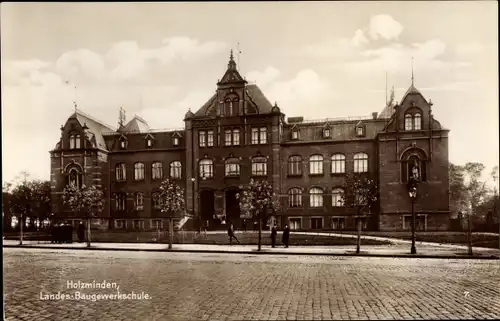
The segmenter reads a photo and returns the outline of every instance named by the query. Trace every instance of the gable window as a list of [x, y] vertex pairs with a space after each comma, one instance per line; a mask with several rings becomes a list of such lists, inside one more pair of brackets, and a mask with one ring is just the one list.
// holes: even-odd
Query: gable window
[[264, 157], [258, 156], [253, 158], [252, 159], [252, 175], [255, 176], [267, 176], [267, 159]]
[[199, 131], [199, 138], [198, 136], [199, 140], [199, 147], [206, 147], [206, 140], [207, 136], [205, 131]]
[[179, 144], [179, 138], [177, 137], [173, 137], [173, 144], [174, 146], [178, 146]]
[[126, 207], [126, 194], [124, 193], [117, 193], [116, 196], [116, 204], [115, 202], [116, 210], [119, 211], [125, 211]]
[[149, 148], [151, 148], [153, 144], [153, 142], [151, 138], [148, 138], [146, 141], [146, 146]]
[[416, 113], [414, 116], [414, 130], [421, 130], [422, 124], [421, 125], [422, 121], [422, 118], [420, 113]]
[[212, 178], [213, 176], [213, 160], [209, 159], [201, 159], [199, 163], [199, 173], [200, 177], [208, 178]]
[[239, 176], [240, 174], [240, 168], [239, 159], [237, 158], [230, 158], [225, 161], [225, 176]]
[[335, 207], [343, 207], [344, 205], [343, 193], [344, 193], [343, 189], [339, 188], [336, 188], [332, 190], [332, 206]]
[[144, 208], [144, 194], [141, 192], [137, 192], [136, 194], [135, 192], [134, 204], [135, 210], [138, 211], [142, 211]]
[[180, 161], [172, 161], [174, 162], [170, 163], [170, 177], [176, 179], [180, 179], [182, 176], [182, 166]]
[[115, 169], [115, 173], [116, 181], [125, 181], [126, 179], [126, 166], [124, 163], [120, 163], [116, 165]]
[[144, 180], [144, 164], [140, 162], [134, 164], [134, 180]]
[[288, 195], [289, 207], [291, 208], [295, 208], [302, 207], [302, 190], [299, 188], [292, 188], [288, 191]]
[[302, 160], [300, 156], [290, 156], [288, 160], [288, 175], [302, 175]]
[[406, 114], [405, 117], [405, 130], [412, 130], [413, 128], [413, 123], [412, 116], [410, 114]]
[[323, 207], [323, 191], [322, 189], [317, 187], [312, 187], [314, 188], [311, 188], [309, 193], [310, 195], [310, 207]]
[[163, 179], [163, 166], [161, 162], [153, 162], [152, 167], [152, 179], [155, 180]]
[[80, 146], [81, 142], [80, 135], [76, 134], [78, 135], [73, 136], [75, 137], [75, 148], [78, 149], [82, 146]]
[[358, 153], [353, 156], [354, 161], [354, 172], [357, 173], [361, 173], [368, 172], [368, 155], [365, 153]]
[[70, 145], [70, 149], [80, 148], [80, 135], [71, 135], [69, 138]]
[[79, 187], [83, 186], [82, 185], [82, 175], [80, 171], [75, 168], [73, 168], [69, 170], [69, 184], [72, 185]]
[[239, 97], [234, 93], [230, 94], [233, 97], [227, 97], [225, 100], [225, 115], [228, 116], [233, 116], [237, 114]]
[[207, 130], [207, 146], [209, 147], [213, 147], [214, 145], [214, 132], [213, 130], [209, 130], [208, 132]]
[[345, 156], [342, 154], [335, 154], [331, 156], [331, 173], [334, 174], [338, 174], [345, 173]]
[[330, 130], [329, 128], [325, 128], [324, 130], [323, 128], [323, 138], [329, 138], [330, 136]]
[[312, 175], [318, 175], [323, 174], [323, 156], [321, 155], [312, 155], [309, 160], [309, 173]]
[[295, 128], [293, 130], [292, 128], [291, 136], [293, 140], [298, 140], [300, 135], [299, 134], [299, 130]]

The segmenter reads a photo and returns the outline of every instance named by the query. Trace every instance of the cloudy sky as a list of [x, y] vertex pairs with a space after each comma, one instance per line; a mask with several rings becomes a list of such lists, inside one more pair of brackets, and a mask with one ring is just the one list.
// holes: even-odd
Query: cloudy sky
[[311, 119], [369, 115], [382, 110], [385, 102], [385, 78], [387, 73], [389, 88], [394, 84], [396, 100], [400, 100], [411, 82], [411, 57], [414, 57], [415, 85], [426, 97], [434, 102], [433, 114], [450, 131], [450, 161], [461, 164], [471, 160], [486, 164], [488, 173], [498, 161], [498, 10], [496, 1], [460, 2], [406, 2], [367, 2], [163, 3], [20, 3], [1, 3], [2, 77], [2, 147], [3, 181], [13, 180], [21, 171], [28, 171], [33, 178], [50, 179], [49, 151], [59, 141], [60, 127], [73, 112], [72, 102], [75, 98], [80, 109], [113, 126], [117, 124], [119, 107], [123, 106], [129, 120], [136, 114], [146, 119], [152, 128], [179, 128], [183, 126], [182, 117], [188, 109], [197, 110], [213, 93], [226, 68], [230, 49], [236, 49], [239, 41], [242, 53], [236, 58], [241, 73], [251, 82], [256, 82], [272, 103], [276, 100], [287, 116], [302, 116]]

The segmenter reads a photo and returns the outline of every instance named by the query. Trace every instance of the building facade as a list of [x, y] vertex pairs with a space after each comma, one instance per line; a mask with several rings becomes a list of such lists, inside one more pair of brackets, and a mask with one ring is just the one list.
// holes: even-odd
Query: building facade
[[[278, 106], [270, 102], [256, 85], [248, 83], [239, 73], [231, 55], [226, 72], [218, 82], [215, 94], [196, 112], [187, 111], [183, 130], [157, 131], [149, 128], [146, 121], [136, 116], [126, 124], [122, 116], [117, 130], [77, 110], [61, 128], [61, 139], [50, 153], [53, 208], [56, 214], [68, 220], [79, 220], [78, 214], [65, 211], [61, 201], [62, 190], [69, 183], [96, 185], [104, 191], [105, 207], [97, 222], [106, 228], [127, 229], [154, 229], [166, 227], [166, 217], [159, 211], [157, 195], [160, 182], [167, 177], [174, 179], [185, 190], [187, 213], [194, 213], [184, 227], [192, 229], [198, 221], [212, 228], [220, 228], [230, 221], [238, 228], [251, 228], [254, 223], [241, 219], [236, 194], [252, 178], [271, 182], [276, 194], [280, 196], [281, 207], [275, 218], [279, 228], [286, 224], [297, 230], [354, 230], [356, 218], [361, 220], [364, 229], [379, 230], [405, 230], [410, 228], [412, 211], [406, 183], [414, 167], [418, 168], [421, 178], [415, 205], [418, 230], [446, 230], [449, 223], [448, 169], [448, 133], [432, 115], [432, 105], [412, 84], [399, 104], [385, 106], [380, 114], [374, 113], [368, 117], [307, 121], [300, 117], [286, 118]], [[376, 206], [368, 213], [357, 216], [356, 211], [344, 205], [340, 197], [344, 183], [344, 175], [350, 172], [360, 173], [378, 182], [378, 198]]]

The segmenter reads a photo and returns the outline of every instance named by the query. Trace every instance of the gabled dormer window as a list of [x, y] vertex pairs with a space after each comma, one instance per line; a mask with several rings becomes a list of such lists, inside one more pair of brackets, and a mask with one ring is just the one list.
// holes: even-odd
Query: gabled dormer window
[[151, 134], [147, 134], [145, 138], [146, 146], [146, 148], [152, 148], [154, 144], [154, 138]]
[[172, 138], [172, 142], [173, 146], [179, 146], [180, 141], [180, 137], [178, 133], [176, 131], [174, 134], [173, 132]]
[[126, 149], [127, 147], [128, 141], [127, 143], [127, 139], [123, 134], [119, 139], [119, 148], [122, 149]]
[[300, 136], [300, 133], [298, 129], [297, 128], [293, 128], [291, 132], [291, 136], [292, 140], [298, 140]]
[[330, 133], [330, 128], [324, 128], [323, 131], [323, 138], [330, 138], [331, 132]]
[[358, 123], [355, 128], [356, 135], [357, 137], [361, 137], [365, 136], [365, 126], [362, 122], [358, 122]]
[[174, 137], [173, 140], [173, 144], [174, 146], [178, 146], [179, 144], [179, 138], [178, 137]]

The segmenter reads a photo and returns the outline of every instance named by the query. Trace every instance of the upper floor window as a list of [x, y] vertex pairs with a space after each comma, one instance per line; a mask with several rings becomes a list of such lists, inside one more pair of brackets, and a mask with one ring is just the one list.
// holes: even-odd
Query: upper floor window
[[414, 130], [421, 130], [422, 126], [422, 118], [420, 113], [416, 113], [414, 116]]
[[365, 135], [364, 131], [365, 133], [365, 130], [363, 126], [360, 125], [356, 127], [356, 135], [359, 136], [363, 136]]
[[324, 128], [323, 131], [323, 138], [329, 138], [331, 134], [330, 129], [331, 128]]
[[225, 130], [225, 146], [231, 146], [232, 142], [232, 131], [228, 129], [229, 130]]
[[345, 173], [345, 156], [342, 154], [335, 154], [331, 156], [331, 172], [332, 174], [336, 174]]
[[252, 128], [252, 144], [266, 144], [267, 142], [267, 128], [265, 127], [261, 127], [259, 128]]
[[115, 169], [115, 173], [116, 181], [125, 181], [126, 179], [126, 166], [124, 163], [120, 163], [116, 165]]
[[70, 149], [79, 149], [81, 146], [81, 142], [80, 135], [78, 134], [74, 135], [71, 135], [69, 139], [70, 145]]
[[214, 131], [212, 130], [208, 130], [207, 133], [207, 146], [209, 147], [213, 147], [214, 145]]
[[255, 176], [267, 176], [267, 161], [266, 157], [258, 156], [253, 158], [252, 159], [252, 175]]
[[227, 97], [225, 100], [225, 115], [228, 116], [232, 116], [237, 115], [238, 111], [238, 105], [239, 99], [234, 93], [230, 95], [233, 97]]
[[288, 160], [288, 175], [302, 175], [302, 158], [299, 156], [290, 156]]
[[299, 188], [292, 188], [288, 191], [288, 195], [289, 207], [293, 208], [302, 207], [302, 190]]
[[232, 133], [233, 135], [233, 145], [238, 146], [236, 145], [240, 145], [240, 130], [238, 129], [233, 129]]
[[321, 155], [312, 155], [309, 160], [309, 173], [314, 175], [315, 174], [323, 174], [323, 156]]
[[198, 135], [199, 147], [205, 147], [207, 146], [206, 141], [207, 135], [206, 131], [199, 131]]
[[147, 138], [146, 142], [146, 146], [149, 148], [151, 148], [153, 145], [153, 140], [151, 138]]
[[82, 176], [81, 172], [77, 169], [75, 168], [73, 168], [69, 170], [69, 184], [79, 187], [81, 187], [83, 182], [82, 181]]
[[156, 192], [152, 194], [152, 198], [153, 208], [157, 210], [160, 210], [162, 205], [162, 201], [160, 193]]
[[225, 138], [224, 143], [225, 141], [225, 146], [232, 146], [230, 145], [238, 146], [240, 143], [240, 130], [238, 129], [226, 129], [225, 132]]
[[413, 128], [413, 123], [412, 116], [410, 114], [406, 114], [405, 117], [405, 130], [412, 130]]
[[368, 171], [368, 155], [365, 153], [358, 153], [354, 155], [354, 172], [359, 173], [369, 172]]
[[291, 134], [291, 138], [294, 140], [298, 140], [300, 136], [300, 133], [298, 129], [294, 128], [293, 130], [292, 128]]
[[144, 194], [141, 192], [137, 192], [136, 194], [135, 192], [134, 202], [134, 206], [136, 211], [140, 211], [144, 209]]
[[163, 164], [160, 162], [153, 162], [152, 165], [152, 179], [155, 180], [159, 180], [163, 179]]
[[173, 144], [174, 146], [178, 146], [179, 144], [179, 138], [177, 137], [173, 137]]
[[145, 174], [144, 168], [144, 164], [140, 162], [134, 164], [134, 180], [144, 180]]
[[170, 177], [176, 179], [180, 179], [182, 176], [182, 166], [180, 161], [174, 161], [170, 163]]
[[225, 176], [239, 176], [240, 174], [240, 166], [239, 159], [237, 158], [228, 158], [225, 162]]
[[335, 207], [340, 207], [344, 206], [344, 201], [343, 196], [344, 190], [340, 188], [336, 188], [332, 190], [332, 206]]
[[322, 207], [323, 205], [323, 191], [322, 189], [317, 187], [312, 187], [314, 188], [311, 188], [309, 193], [310, 195], [310, 207]]
[[199, 163], [199, 173], [200, 177], [205, 178], [209, 178], [213, 177], [213, 160], [211, 159], [201, 159]]
[[116, 210], [119, 211], [125, 211], [126, 207], [126, 194], [124, 193], [117, 193], [116, 196], [116, 204], [115, 202]]

